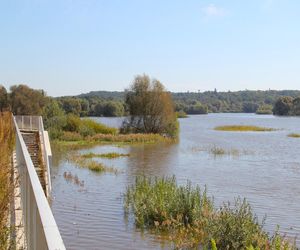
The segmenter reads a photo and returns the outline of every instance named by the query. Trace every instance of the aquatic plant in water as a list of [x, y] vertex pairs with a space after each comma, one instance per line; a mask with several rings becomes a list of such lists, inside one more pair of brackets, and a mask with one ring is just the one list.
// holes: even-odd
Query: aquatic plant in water
[[122, 157], [126, 157], [130, 156], [130, 154], [126, 154], [113, 152], [100, 154], [96, 154], [91, 152], [89, 153], [80, 155], [84, 158], [97, 158], [95, 157], [102, 158], [106, 158], [110, 159]]
[[83, 168], [87, 168], [92, 171], [97, 172], [108, 172], [117, 174], [118, 172], [118, 170], [116, 168], [112, 167], [108, 167], [106, 166], [102, 163], [92, 160], [88, 160], [81, 155], [77, 154], [71, 154], [68, 156], [68, 160]]
[[[175, 248], [182, 249], [274, 249], [296, 249], [295, 244], [291, 243], [284, 237], [277, 233], [270, 238], [268, 234], [263, 228], [264, 222], [260, 223], [257, 218], [248, 202], [239, 198], [235, 200], [233, 204], [229, 203], [225, 203], [219, 208], [214, 208], [213, 199], [207, 196], [206, 189], [201, 191], [199, 186], [193, 187], [190, 182], [183, 186], [178, 186], [175, 177], [167, 178], [136, 177], [135, 183], [127, 188], [124, 198], [124, 208], [125, 214], [133, 214], [135, 225], [139, 228], [144, 229], [148, 229], [157, 233], [167, 234], [169, 239], [174, 243]], [[285, 248], [276, 248], [280, 245]]]
[[214, 128], [215, 130], [222, 131], [246, 132], [249, 131], [259, 132], [270, 131], [274, 131], [277, 129], [271, 128], [261, 127], [257, 126], [245, 125], [227, 125], [225, 126], [218, 126]]

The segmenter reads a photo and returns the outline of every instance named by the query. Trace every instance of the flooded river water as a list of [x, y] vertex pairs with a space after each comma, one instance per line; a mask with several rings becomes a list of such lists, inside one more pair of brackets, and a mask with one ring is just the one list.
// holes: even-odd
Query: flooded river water
[[[79, 151], [99, 153], [114, 152], [129, 153], [131, 156], [115, 159], [95, 159], [109, 166], [113, 166], [119, 170], [119, 174], [109, 173], [98, 174], [86, 169], [76, 167], [73, 163], [66, 161], [62, 155], [53, 151], [54, 159], [54, 165], [52, 169], [53, 194], [52, 209], [67, 249], [152, 249], [169, 248], [168, 244], [150, 234], [136, 230], [132, 222], [124, 219], [122, 195], [137, 175], [156, 176], [170, 176], [175, 175], [179, 184], [185, 184], [187, 180], [191, 180], [193, 184], [198, 184], [203, 187], [207, 186], [208, 192], [214, 199], [217, 206], [226, 201], [231, 201], [238, 196], [247, 198], [260, 219], [267, 215], [265, 227], [270, 232], [274, 231], [277, 224], [281, 226], [280, 231], [285, 232], [292, 237], [300, 235], [300, 139], [286, 137], [290, 133], [300, 133], [300, 118], [286, 117], [285, 118], [268, 115], [240, 114], [209, 114], [190, 117], [186, 119], [180, 119], [180, 138], [178, 144], [166, 145], [121, 146], [101, 145]], [[239, 125], [238, 124], [263, 126], [279, 129], [271, 132], [231, 132], [215, 131], [213, 127], [221, 125]], [[118, 126], [121, 122], [120, 118], [93, 118], [111, 126]], [[68, 181], [64, 176], [65, 171], [79, 177], [80, 185]], [[211, 152], [214, 147], [219, 147], [231, 153], [217, 156]]]

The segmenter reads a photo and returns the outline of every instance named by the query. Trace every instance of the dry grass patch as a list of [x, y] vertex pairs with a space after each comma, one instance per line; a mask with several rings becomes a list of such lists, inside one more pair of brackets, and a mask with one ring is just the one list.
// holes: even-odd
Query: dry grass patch
[[295, 138], [300, 138], [300, 134], [294, 133], [290, 133], [292, 134], [288, 134], [288, 137]]
[[274, 131], [277, 129], [263, 127], [247, 125], [228, 125], [224, 126], [218, 126], [214, 128], [215, 130], [222, 131], [226, 131], [243, 132], [251, 131], [258, 132], [270, 131]]
[[11, 158], [13, 150], [14, 144], [14, 132], [12, 122], [12, 117], [10, 112], [6, 112], [2, 113], [0, 111], [0, 243], [1, 249], [9, 249], [9, 237], [10, 229], [7, 224], [8, 220], [8, 213], [9, 203], [12, 196], [13, 186], [10, 181], [11, 163]]

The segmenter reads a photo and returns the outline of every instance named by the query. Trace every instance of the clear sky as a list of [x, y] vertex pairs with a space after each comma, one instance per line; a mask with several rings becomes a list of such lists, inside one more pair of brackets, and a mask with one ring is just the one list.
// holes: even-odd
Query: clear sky
[[43, 88], [50, 96], [73, 95], [94, 90], [122, 90], [129, 85], [135, 75], [145, 73], [160, 80], [170, 91], [224, 90], [265, 89], [300, 89], [300, 0], [219, 0], [214, 1], [198, 0], [0, 0], [0, 84], [7, 86], [24, 83], [34, 88]]

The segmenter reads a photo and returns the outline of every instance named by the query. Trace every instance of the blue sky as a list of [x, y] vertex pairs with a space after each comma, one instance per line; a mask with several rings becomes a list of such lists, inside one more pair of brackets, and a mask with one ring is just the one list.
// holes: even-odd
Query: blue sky
[[7, 86], [24, 83], [34, 88], [42, 88], [50, 95], [73, 95], [94, 90], [122, 90], [128, 86], [135, 75], [145, 73], [160, 80], [170, 91], [183, 91], [212, 90], [216, 87], [219, 91], [253, 89], [300, 89], [300, 0], [229, 0], [225, 1], [177, 0], [60, 0], [0, 0], [0, 84]]

